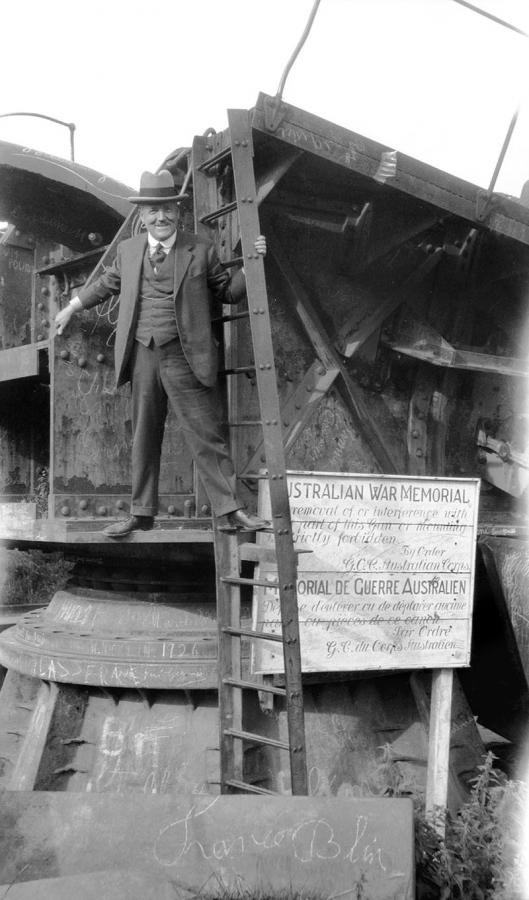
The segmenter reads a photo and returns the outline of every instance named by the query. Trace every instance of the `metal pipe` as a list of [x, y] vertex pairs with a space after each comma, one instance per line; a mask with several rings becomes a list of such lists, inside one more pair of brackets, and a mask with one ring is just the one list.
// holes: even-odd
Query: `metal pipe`
[[496, 164], [487, 193], [489, 197], [492, 195], [500, 171], [517, 121], [519, 113], [519, 109], [517, 109], [512, 118], [505, 138], [500, 153], [498, 160]]
[[315, 1], [304, 30], [300, 39], [286, 66], [280, 81], [276, 95], [276, 98], [279, 102], [283, 93], [287, 77], [303, 46], [310, 32], [312, 25], [320, 4], [320, 0], [315, 0]]
[[529, 37], [529, 34], [521, 29], [513, 25], [486, 11], [485, 10], [470, 3], [465, 0], [453, 0], [453, 2], [457, 3], [489, 19], [497, 24], [499, 24], [525, 37]]
[[70, 155], [71, 161], [75, 161], [74, 136], [76, 128], [75, 124], [71, 122], [67, 122], [44, 114], [29, 112], [12, 112], [14, 113], [0, 114], [0, 118], [19, 116], [38, 117], [64, 126], [68, 128], [70, 133]]

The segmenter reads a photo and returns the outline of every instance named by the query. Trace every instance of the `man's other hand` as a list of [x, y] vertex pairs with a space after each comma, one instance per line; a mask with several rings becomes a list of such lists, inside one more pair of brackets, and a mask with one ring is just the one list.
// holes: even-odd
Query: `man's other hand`
[[58, 312], [55, 318], [55, 324], [56, 330], [58, 335], [61, 335], [76, 311], [69, 305]]

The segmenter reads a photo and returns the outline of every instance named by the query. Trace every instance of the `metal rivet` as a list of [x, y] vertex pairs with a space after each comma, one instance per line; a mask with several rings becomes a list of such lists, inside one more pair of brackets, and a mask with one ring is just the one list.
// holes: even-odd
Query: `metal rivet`
[[70, 354], [68, 350], [64, 349], [60, 351], [60, 358], [64, 360], [68, 360], [70, 356]]
[[86, 500], [81, 500], [79, 503], [79, 508], [82, 510], [86, 510], [88, 507], [88, 501]]
[[169, 505], [168, 507], [168, 511], [169, 515], [174, 515], [176, 512], [176, 507], [173, 505]]
[[85, 357], [79, 357], [77, 361], [78, 366], [81, 368], [82, 368], [86, 367], [87, 363], [87, 361]]
[[43, 339], [43, 335], [40, 333], [39, 332], [36, 336], [36, 340], [38, 341], [42, 341]]
[[125, 508], [125, 502], [122, 500], [118, 500], [116, 504], [116, 508], [119, 510], [121, 510]]
[[102, 363], [105, 361], [105, 357], [103, 353], [99, 353], [96, 358], [97, 360], [97, 362]]
[[69, 506], [65, 505], [61, 507], [60, 511], [63, 516], [69, 516], [70, 514], [70, 510]]
[[415, 455], [420, 458], [421, 457], [423, 456], [423, 450], [419, 448], [416, 451]]
[[45, 309], [45, 304], [41, 302], [40, 301], [37, 305], [37, 308], [42, 311], [43, 310]]
[[97, 509], [97, 514], [101, 516], [106, 516], [107, 514], [107, 507], [103, 505]]
[[48, 296], [50, 292], [48, 287], [47, 286], [43, 286], [41, 289], [41, 294], [44, 296]]

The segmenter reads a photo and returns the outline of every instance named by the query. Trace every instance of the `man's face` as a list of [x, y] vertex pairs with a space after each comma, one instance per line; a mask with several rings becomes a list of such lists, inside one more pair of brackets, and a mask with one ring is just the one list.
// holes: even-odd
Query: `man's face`
[[160, 242], [166, 240], [176, 231], [178, 218], [178, 203], [174, 202], [168, 202], [147, 204], [140, 204], [139, 209], [140, 219], [151, 236]]

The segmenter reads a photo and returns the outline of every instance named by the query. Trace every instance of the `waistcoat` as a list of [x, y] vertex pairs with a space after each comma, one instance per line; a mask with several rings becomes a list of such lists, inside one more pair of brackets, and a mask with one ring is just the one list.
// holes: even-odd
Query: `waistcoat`
[[147, 245], [144, 256], [140, 284], [140, 292], [138, 302], [138, 315], [135, 336], [136, 340], [147, 346], [153, 341], [158, 347], [178, 337], [178, 331], [175, 313], [174, 300], [174, 278], [175, 250], [173, 246], [155, 273], [149, 257], [149, 246]]

